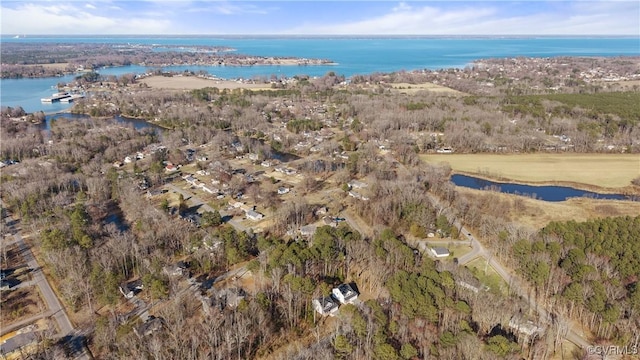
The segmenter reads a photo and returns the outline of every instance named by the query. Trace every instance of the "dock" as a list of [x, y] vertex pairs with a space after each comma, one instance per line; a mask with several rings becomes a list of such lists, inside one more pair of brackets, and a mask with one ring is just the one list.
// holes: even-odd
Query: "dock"
[[78, 94], [74, 94], [69, 97], [62, 98], [61, 97], [60, 102], [64, 103], [68, 103], [72, 102], [77, 99], [84, 98], [84, 95]]
[[41, 102], [50, 103], [60, 101], [63, 99], [70, 98], [71, 96], [72, 95], [66, 92], [62, 92], [64, 93], [55, 93], [50, 97], [45, 98], [41, 98]]

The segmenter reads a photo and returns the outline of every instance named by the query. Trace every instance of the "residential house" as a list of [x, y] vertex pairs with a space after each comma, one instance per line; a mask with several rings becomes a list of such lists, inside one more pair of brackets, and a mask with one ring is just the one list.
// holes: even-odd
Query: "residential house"
[[198, 186], [204, 191], [210, 194], [213, 194], [218, 192], [217, 189], [215, 189], [207, 187], [205, 183], [200, 183]]
[[437, 258], [441, 258], [448, 257], [450, 254], [449, 250], [447, 248], [441, 247], [432, 247], [429, 249], [433, 256], [434, 256]]
[[521, 317], [516, 315], [511, 318], [509, 322], [508, 327], [512, 329], [517, 333], [527, 338], [535, 337], [540, 335], [544, 333], [544, 327], [536, 324], [530, 320], [526, 320]]
[[194, 177], [192, 175], [188, 174], [189, 175], [185, 175], [183, 178], [186, 182], [193, 186], [197, 185], [198, 180]]
[[337, 227], [338, 223], [338, 221], [333, 217], [329, 216], [325, 216], [322, 220], [324, 225], [327, 225], [333, 227]]
[[331, 296], [326, 296], [328, 297], [323, 297], [315, 299], [312, 302], [314, 309], [319, 313], [324, 316], [328, 315], [333, 316], [338, 312], [339, 306], [338, 302]]
[[141, 291], [142, 291], [143, 287], [142, 280], [137, 280], [122, 284], [118, 287], [120, 291], [126, 299], [130, 299], [132, 298]]
[[202, 298], [203, 311], [208, 315], [211, 315], [216, 307], [219, 311], [223, 311], [225, 308], [234, 309], [238, 307], [242, 300], [244, 300], [247, 294], [242, 288], [236, 287], [231, 287], [220, 290], [216, 292], [211, 296]]
[[247, 219], [254, 221], [258, 221], [264, 218], [264, 215], [254, 210], [250, 210], [246, 212], [246, 215]]
[[201, 214], [194, 212], [190, 212], [183, 215], [180, 215], [182, 219], [191, 223], [197, 226], [198, 227], [200, 227], [202, 219], [202, 218]]
[[148, 320], [141, 324], [133, 328], [134, 333], [140, 338], [152, 335], [153, 333], [162, 329], [165, 324], [163, 319], [158, 317], [150, 316]]
[[295, 175], [297, 172], [297, 170], [290, 168], [285, 168], [284, 172], [285, 172], [286, 175]]
[[343, 304], [353, 304], [358, 297], [358, 293], [348, 284], [342, 284], [337, 287], [332, 289], [332, 293], [333, 297]]
[[368, 187], [368, 184], [357, 180], [352, 180], [347, 183], [351, 190], [351, 188], [358, 189], [362, 189]]
[[179, 261], [174, 264], [166, 266], [163, 268], [163, 272], [168, 275], [171, 276], [180, 276], [187, 275], [188, 273], [188, 264], [187, 264], [183, 261]]
[[282, 195], [290, 192], [290, 189], [285, 187], [279, 187], [277, 193], [280, 195]]
[[305, 225], [300, 228], [300, 234], [305, 237], [309, 237], [314, 235], [317, 227], [314, 225]]

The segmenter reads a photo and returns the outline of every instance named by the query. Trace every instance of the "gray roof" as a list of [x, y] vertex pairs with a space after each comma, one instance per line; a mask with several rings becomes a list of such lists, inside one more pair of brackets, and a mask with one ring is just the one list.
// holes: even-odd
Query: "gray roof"
[[447, 248], [441, 247], [434, 247], [432, 248], [435, 253], [435, 254], [440, 255], [449, 255], [449, 251]]
[[346, 301], [347, 301], [357, 296], [357, 294], [355, 290], [348, 284], [342, 284], [337, 287], [337, 288], [343, 296], [345, 300]]
[[316, 299], [320, 304], [324, 313], [327, 313], [336, 308], [339, 306], [337, 302], [330, 296], [326, 296], [328, 297], [323, 297]]

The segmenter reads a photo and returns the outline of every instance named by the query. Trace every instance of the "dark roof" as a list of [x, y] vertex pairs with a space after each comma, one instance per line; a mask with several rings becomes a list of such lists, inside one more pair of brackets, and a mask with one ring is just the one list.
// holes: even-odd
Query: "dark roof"
[[342, 284], [338, 286], [338, 289], [343, 296], [346, 301], [347, 301], [357, 296], [357, 294], [355, 290], [348, 284]]
[[164, 325], [164, 321], [162, 318], [150, 317], [147, 321], [134, 328], [134, 332], [140, 337], [142, 337], [150, 335], [154, 332], [160, 330]]
[[124, 289], [131, 291], [138, 290], [142, 290], [143, 288], [143, 284], [141, 279], [139, 279], [127, 283], [121, 284], [121, 288]]
[[320, 304], [324, 313], [330, 312], [333, 309], [338, 307], [338, 303], [330, 296], [326, 296], [328, 297], [323, 297], [316, 299]]

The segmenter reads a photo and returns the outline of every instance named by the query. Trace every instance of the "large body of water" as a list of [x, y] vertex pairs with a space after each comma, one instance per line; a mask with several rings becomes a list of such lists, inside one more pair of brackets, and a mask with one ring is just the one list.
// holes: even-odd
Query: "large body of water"
[[[349, 77], [360, 74], [428, 69], [463, 68], [475, 60], [487, 58], [525, 57], [586, 56], [640, 56], [640, 42], [638, 37], [505, 37], [498, 38], [430, 37], [275, 37], [229, 37], [179, 36], [161, 37], [153, 36], [69, 37], [35, 36], [16, 39], [2, 35], [0, 39], [3, 43], [19, 42], [34, 43], [101, 43], [159, 45], [168, 47], [175, 46], [226, 46], [236, 49], [236, 53], [251, 55], [330, 59], [336, 65], [308, 66], [260, 66], [242, 67], [220, 66], [189, 66], [167, 67], [163, 69], [177, 71], [189, 70], [196, 71], [203, 70], [213, 75], [226, 79], [280, 76], [291, 77], [297, 75], [321, 76], [330, 71]], [[40, 98], [50, 96], [56, 84], [73, 80], [71, 76], [41, 79], [9, 79], [0, 81], [0, 103], [4, 106], [21, 106], [29, 112], [36, 111], [54, 112], [69, 108], [68, 104], [41, 104]], [[137, 66], [100, 69], [100, 74], [111, 75], [146, 72], [149, 68]]]

